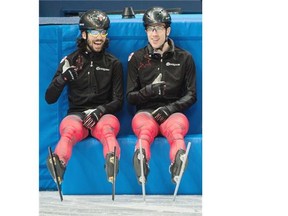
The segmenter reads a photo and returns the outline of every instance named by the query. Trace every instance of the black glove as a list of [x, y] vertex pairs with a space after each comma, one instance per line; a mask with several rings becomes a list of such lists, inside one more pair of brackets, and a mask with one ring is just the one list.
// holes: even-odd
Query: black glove
[[103, 115], [103, 110], [102, 110], [98, 107], [95, 109], [90, 109], [83, 112], [85, 116], [83, 120], [83, 126], [89, 129], [90, 129], [94, 126], [96, 125], [96, 124], [100, 119]]
[[76, 71], [76, 67], [74, 66], [71, 67], [68, 60], [66, 59], [65, 58], [65, 62], [62, 68], [62, 72], [63, 71], [61, 75], [64, 81], [70, 81], [74, 80], [78, 78], [78, 72]]
[[145, 85], [145, 89], [147, 93], [147, 95], [152, 96], [160, 95], [164, 95], [165, 91], [164, 93], [166, 85], [166, 83], [164, 81], [160, 81], [162, 82], [154, 84], [150, 84], [146, 86]]
[[143, 95], [145, 96], [149, 96], [164, 95], [165, 93], [166, 83], [165, 81], [161, 81], [162, 77], [162, 76], [161, 72], [154, 81], [150, 84], [146, 86], [142, 89], [140, 90]]
[[161, 125], [171, 114], [171, 113], [167, 107], [165, 106], [161, 107], [160, 107], [153, 111], [152, 114], [152, 115], [159, 125]]

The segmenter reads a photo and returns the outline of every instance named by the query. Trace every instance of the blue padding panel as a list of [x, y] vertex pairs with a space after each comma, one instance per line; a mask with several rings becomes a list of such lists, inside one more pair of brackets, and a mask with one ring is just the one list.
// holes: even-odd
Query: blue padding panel
[[[105, 161], [102, 152], [103, 148], [101, 143], [91, 138], [89, 138], [77, 144], [73, 150], [73, 155], [70, 160], [65, 175], [62, 188], [65, 195], [72, 194], [112, 194], [112, 185], [106, 179], [106, 174], [104, 168]], [[171, 176], [169, 172], [169, 167], [170, 163], [169, 156], [169, 145], [163, 137], [155, 138], [155, 141], [151, 147], [150, 172], [146, 186], [146, 194], [173, 194], [175, 186], [171, 181]], [[124, 138], [120, 137], [119, 142], [121, 149], [120, 167], [116, 183], [116, 194], [142, 194], [142, 188], [137, 181], [132, 162], [136, 138], [133, 134]], [[189, 153], [187, 169], [184, 174], [179, 189], [179, 194], [202, 194], [202, 135], [187, 135], [186, 142], [191, 141], [192, 145]]]
[[[46, 159], [48, 152], [47, 148], [50, 146], [54, 149], [59, 139], [59, 125], [66, 113], [68, 107], [67, 96], [67, 89], [65, 89], [56, 104], [48, 105], [45, 100], [45, 92], [54, 74], [61, 59], [76, 49], [76, 39], [80, 34], [77, 24], [78, 20], [73, 19], [74, 24], [70, 24], [39, 25], [39, 126], [39, 190], [55, 190], [56, 186], [50, 176], [46, 167]], [[196, 64], [197, 82], [197, 101], [186, 113], [190, 122], [189, 135], [198, 134], [202, 134], [202, 15], [176, 15], [172, 14], [172, 31], [170, 36], [174, 40], [175, 44], [190, 52], [193, 56]], [[123, 64], [124, 84], [124, 90], [126, 93], [126, 86], [127, 64], [129, 54], [147, 44], [147, 38], [142, 23], [142, 16], [137, 15], [135, 19], [121, 19], [121, 15], [110, 15], [111, 27], [109, 30], [110, 45], [108, 51], [118, 57]], [[133, 107], [127, 104], [125, 97], [123, 109], [117, 115], [121, 123], [121, 128], [119, 134], [120, 143], [122, 148], [122, 155], [121, 159], [122, 169], [124, 169], [123, 164], [127, 163], [131, 163], [134, 149], [135, 141], [131, 127], [131, 122], [134, 112]], [[80, 145], [85, 146], [81, 151], [86, 152], [91, 145], [98, 142], [91, 139], [80, 142], [75, 148], [76, 153]], [[100, 148], [101, 154], [97, 151], [89, 154], [94, 154], [98, 157], [91, 156], [90, 160], [98, 160], [102, 166], [104, 161], [101, 146], [97, 146], [92, 149]], [[71, 171], [75, 169], [73, 160], [79, 160], [73, 155], [69, 164], [67, 173], [65, 177], [67, 182]], [[140, 189], [134, 184], [135, 178], [133, 173], [133, 179], [129, 177], [129, 182], [132, 182], [132, 188], [127, 190], [131, 193], [138, 193]], [[117, 190], [120, 194], [124, 178], [128, 177], [119, 177]], [[199, 193], [201, 187], [199, 181], [196, 188], [192, 189], [186, 188], [191, 193]], [[103, 185], [103, 193], [108, 193], [111, 189], [110, 184], [105, 182]], [[167, 142], [163, 139], [157, 139], [153, 145], [158, 147]], [[105, 178], [103, 170], [97, 169], [100, 180]], [[193, 162], [191, 163], [199, 165], [201, 156], [197, 155], [197, 163]], [[72, 191], [67, 188], [68, 184], [63, 187], [64, 191]], [[153, 173], [151, 173], [150, 182], [154, 181]], [[83, 191], [83, 193], [90, 193], [95, 191], [91, 189], [90, 191]], [[164, 169], [163, 176], [168, 169], [166, 165]], [[166, 188], [162, 193], [167, 193]], [[199, 175], [196, 179], [202, 179]], [[96, 175], [92, 173], [88, 175]]]

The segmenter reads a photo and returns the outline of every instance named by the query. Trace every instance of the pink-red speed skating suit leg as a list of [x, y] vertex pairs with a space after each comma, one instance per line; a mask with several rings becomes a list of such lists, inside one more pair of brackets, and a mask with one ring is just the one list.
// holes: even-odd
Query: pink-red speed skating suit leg
[[170, 116], [164, 123], [159, 126], [150, 113], [146, 112], [138, 112], [132, 120], [132, 127], [133, 131], [137, 137], [137, 141], [135, 149], [139, 149], [139, 138], [142, 142], [142, 148], [144, 148], [146, 153], [147, 159], [149, 161], [151, 157], [150, 146], [153, 142], [155, 138], [158, 134], [160, 128], [160, 133], [165, 137], [166, 137], [170, 145], [170, 159], [173, 163], [176, 153], [180, 149], [186, 150], [186, 146], [185, 143], [184, 138], [188, 131], [189, 127], [189, 123], [187, 117], [181, 113], [175, 113]]
[[[83, 126], [82, 121], [80, 117], [76, 115], [69, 115], [63, 119], [60, 125], [60, 133], [61, 137], [56, 147], [55, 152], [66, 165], [71, 157], [72, 151], [73, 146], [88, 136], [89, 133], [88, 129]], [[119, 157], [120, 155], [120, 148], [116, 137], [118, 133], [120, 128], [120, 124], [117, 118], [113, 115], [107, 114], [102, 117], [96, 125], [91, 130], [91, 135], [99, 140], [103, 146], [103, 153], [105, 157], [109, 152], [113, 152], [114, 146], [116, 146], [116, 156]]]
[[[75, 115], [67, 115], [62, 121], [60, 125], [60, 134], [61, 136], [55, 149], [54, 154], [55, 154], [60, 166], [59, 171], [63, 179], [64, 172], [69, 160], [70, 160], [72, 153], [73, 146], [88, 136], [89, 132], [87, 128], [82, 125], [82, 120], [79, 116]], [[108, 114], [103, 116], [95, 126], [91, 130], [91, 135], [99, 140], [103, 146], [103, 154], [106, 159], [106, 163], [105, 167], [108, 177], [112, 175], [114, 171], [110, 171], [109, 165], [114, 166], [110, 164], [110, 157], [114, 157], [114, 146], [116, 147], [117, 165], [117, 173], [119, 168], [118, 165], [120, 157], [120, 149], [119, 144], [116, 137], [120, 129], [120, 124], [117, 118], [114, 115]]]
[[[186, 147], [185, 143], [184, 138], [188, 131], [189, 127], [189, 122], [187, 118], [184, 114], [180, 113], [175, 113], [170, 116], [166, 121], [159, 126], [150, 113], [146, 112], [138, 112], [132, 120], [132, 127], [133, 131], [137, 137], [137, 142], [135, 147], [134, 162], [134, 167], [139, 181], [140, 172], [139, 171], [139, 159], [137, 162], [137, 154], [139, 154], [139, 141], [141, 138], [142, 147], [145, 153], [144, 158], [147, 165], [144, 164], [144, 174], [146, 178], [149, 172], [149, 168], [148, 163], [151, 157], [150, 147], [153, 142], [155, 138], [159, 133], [166, 137], [170, 146], [170, 157], [171, 165], [172, 167], [178, 156], [179, 157], [185, 153]], [[175, 174], [170, 173], [175, 176]]]

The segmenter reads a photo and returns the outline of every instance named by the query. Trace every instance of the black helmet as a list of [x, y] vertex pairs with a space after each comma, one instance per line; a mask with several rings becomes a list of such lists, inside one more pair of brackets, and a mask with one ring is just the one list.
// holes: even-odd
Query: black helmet
[[93, 10], [89, 10], [82, 15], [79, 22], [79, 28], [82, 32], [83, 31], [91, 29], [103, 29], [107, 30], [108, 29], [110, 25], [110, 21], [109, 18], [106, 13], [99, 10], [91, 9]]
[[166, 28], [170, 27], [171, 21], [171, 17], [170, 15], [164, 8], [160, 7], [155, 7], [148, 9], [144, 14], [143, 19], [143, 23], [145, 27], [145, 29], [148, 25], [160, 23], [164, 23], [166, 27]]

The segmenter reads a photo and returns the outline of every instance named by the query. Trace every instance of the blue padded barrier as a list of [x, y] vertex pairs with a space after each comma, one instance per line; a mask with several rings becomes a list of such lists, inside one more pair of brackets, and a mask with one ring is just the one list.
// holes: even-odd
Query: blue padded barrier
[[[45, 92], [54, 74], [61, 59], [76, 49], [76, 39], [80, 34], [77, 23], [79, 19], [71, 18], [73, 22], [68, 24], [52, 24], [48, 22], [39, 25], [39, 126], [39, 190], [55, 190], [56, 186], [49, 174], [45, 163], [48, 152], [47, 149], [50, 145], [54, 150], [59, 138], [59, 125], [66, 113], [68, 105], [67, 100], [67, 90], [65, 89], [56, 104], [48, 105], [45, 100]], [[172, 14], [172, 28], [171, 37], [177, 45], [188, 51], [192, 54], [196, 64], [197, 81], [197, 101], [186, 113], [190, 123], [189, 133], [187, 137], [193, 136], [197, 136], [197, 140], [200, 139], [202, 132], [202, 15], [176, 15]], [[108, 51], [118, 57], [123, 64], [124, 86], [124, 92], [126, 88], [127, 60], [130, 53], [146, 45], [147, 43], [146, 35], [142, 24], [142, 16], [136, 15], [136, 19], [123, 19], [118, 15], [110, 15], [111, 25], [108, 36], [110, 40], [110, 44]], [[128, 104], [125, 97], [123, 108], [117, 115], [121, 123], [121, 128], [119, 134], [119, 142], [122, 149], [121, 165], [124, 170], [123, 164], [132, 162], [132, 155], [136, 141], [131, 128], [131, 121], [134, 112], [134, 108]], [[71, 159], [69, 163], [63, 184], [63, 192], [68, 194], [81, 193], [77, 186], [71, 188], [70, 181], [73, 186], [74, 177], [70, 179], [69, 175], [73, 175], [74, 165], [77, 166], [78, 157], [77, 150], [80, 152], [85, 152], [89, 146], [99, 142], [91, 138], [89, 138], [76, 145]], [[202, 174], [202, 160], [202, 155], [196, 155], [197, 161], [191, 162], [189, 157], [189, 166], [199, 165], [197, 175], [193, 177], [196, 183], [191, 189], [183, 187], [183, 193], [194, 193], [198, 194], [202, 192]], [[103, 188], [108, 187], [98, 193], [111, 193], [111, 188], [104, 175], [104, 170], [97, 169], [100, 176], [97, 185], [103, 185]], [[123, 193], [139, 193], [138, 185], [134, 185], [136, 179], [133, 172], [132, 177], [125, 177], [132, 184], [132, 188], [124, 187]], [[117, 183], [117, 192], [121, 193], [122, 183], [124, 186], [124, 177], [121, 177], [125, 172], [120, 171]], [[150, 193], [167, 193], [167, 188], [158, 184], [157, 190], [151, 189]], [[158, 137], [152, 146], [165, 144], [168, 148], [168, 142], [162, 137]], [[96, 158], [103, 167], [104, 159], [101, 149], [101, 154], [98, 152], [94, 152]], [[164, 166], [159, 169], [163, 172], [163, 176], [167, 175], [167, 165], [160, 162], [158, 166]], [[91, 185], [91, 191], [84, 188], [82, 193], [96, 193]], [[151, 181], [154, 181], [152, 171], [153, 166], [151, 163]], [[90, 178], [95, 179], [94, 173], [88, 173]], [[99, 144], [91, 149], [103, 148]], [[152, 147], [152, 154], [155, 155], [153, 148], [158, 147]], [[202, 154], [202, 151], [197, 151], [197, 154]], [[90, 157], [94, 157], [92, 153]], [[77, 181], [75, 178], [75, 185]]]
[[[106, 174], [104, 168], [105, 161], [103, 155], [103, 148], [101, 143], [94, 139], [89, 138], [81, 142], [74, 147], [72, 156], [67, 167], [63, 184], [63, 194], [67, 195], [72, 194], [112, 194], [112, 186], [106, 179]], [[169, 145], [167, 141], [161, 137], [157, 137], [151, 147], [150, 172], [146, 186], [146, 194], [173, 194], [175, 187], [171, 180], [171, 176], [169, 172], [169, 167], [170, 163], [169, 156]], [[136, 138], [133, 134], [128, 136], [118, 138], [121, 149], [120, 165], [119, 172], [117, 176], [116, 189], [116, 194], [141, 194], [142, 187], [137, 182], [132, 162]], [[188, 135], [185, 140], [192, 143], [189, 154], [189, 162], [187, 169], [184, 173], [179, 190], [179, 194], [202, 194], [202, 189], [202, 135]]]

